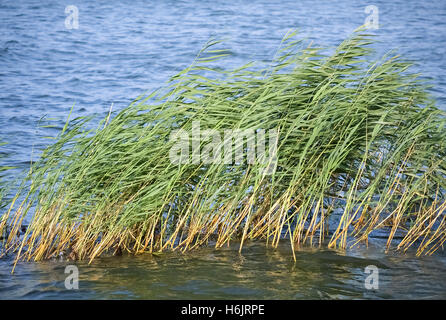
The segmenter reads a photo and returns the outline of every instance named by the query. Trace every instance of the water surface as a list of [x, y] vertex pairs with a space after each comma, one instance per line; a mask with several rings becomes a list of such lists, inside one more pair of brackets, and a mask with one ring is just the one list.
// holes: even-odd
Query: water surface
[[[129, 255], [99, 258], [90, 264], [86, 262], [52, 261], [19, 264], [12, 276], [7, 272], [12, 265], [12, 260], [0, 262], [0, 298], [29, 299], [371, 299], [446, 299], [446, 284], [444, 280], [446, 265], [444, 258], [434, 257], [417, 258], [412, 254], [385, 254], [373, 245], [370, 249], [359, 248], [346, 252], [316, 248], [304, 248], [296, 252], [296, 262], [294, 262], [289, 244], [284, 241], [277, 249], [267, 248], [261, 241], [247, 243], [240, 254], [236, 245], [223, 249], [204, 248], [185, 254], [170, 252], [157, 256], [146, 254], [135, 256]], [[69, 290], [65, 289], [65, 268], [69, 265], [77, 265], [79, 272], [79, 290]], [[365, 271], [366, 266], [376, 266], [378, 271], [378, 289], [367, 289], [365, 285], [366, 279], [369, 275]]]

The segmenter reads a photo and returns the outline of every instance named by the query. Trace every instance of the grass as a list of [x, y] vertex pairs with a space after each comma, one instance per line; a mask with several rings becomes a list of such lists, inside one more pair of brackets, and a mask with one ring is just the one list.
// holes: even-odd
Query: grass
[[[214, 66], [227, 52], [218, 48], [219, 42], [210, 42], [200, 53], [192, 65], [174, 77], [165, 88], [139, 98], [119, 113], [105, 117], [95, 129], [89, 130], [91, 119], [79, 118], [68, 122], [53, 144], [44, 151], [40, 160], [33, 164], [29, 174], [0, 221], [0, 231], [8, 226], [12, 231], [4, 242], [4, 253], [15, 253], [17, 260], [42, 260], [66, 254], [75, 259], [93, 259], [106, 252], [117, 254], [126, 250], [134, 254], [167, 250], [188, 250], [210, 243], [218, 248], [235, 240], [240, 241], [240, 250], [248, 239], [265, 239], [268, 245], [277, 246], [280, 241], [288, 241], [293, 252], [301, 244], [326, 244], [332, 248], [345, 248], [366, 241], [375, 230], [384, 229], [388, 237], [387, 249], [405, 250], [414, 246], [419, 254], [431, 254], [443, 245], [446, 238], [445, 192], [446, 124], [445, 114], [426, 93], [426, 86], [408, 69], [411, 64], [397, 56], [388, 55], [370, 63], [372, 36], [358, 31], [328, 55], [322, 48], [305, 47], [293, 32], [284, 38], [276, 56], [268, 66], [261, 68], [248, 65], [235, 70], [223, 70]], [[274, 174], [265, 174], [266, 164], [258, 163], [250, 164], [200, 163], [174, 164], [168, 159], [173, 143], [169, 138], [174, 129], [192, 130], [192, 121], [199, 121], [203, 129], [278, 129], [277, 164]], [[25, 235], [19, 238], [16, 233], [28, 215], [30, 223]]]
[[[14, 168], [8, 166], [0, 165], [0, 210], [4, 209], [6, 207], [7, 203], [6, 199], [5, 199], [9, 189], [7, 185], [4, 181], [4, 175], [5, 171], [6, 171]], [[1, 147], [5, 145], [6, 143], [0, 141], [0, 160], [1, 160], [7, 156], [7, 154], [3, 152], [1, 152]], [[7, 225], [5, 229], [3, 226], [0, 230], [0, 240], [3, 240], [5, 233], [6, 230], [7, 232]], [[1, 250], [1, 246], [0, 249]], [[1, 255], [1, 251], [0, 252]]]

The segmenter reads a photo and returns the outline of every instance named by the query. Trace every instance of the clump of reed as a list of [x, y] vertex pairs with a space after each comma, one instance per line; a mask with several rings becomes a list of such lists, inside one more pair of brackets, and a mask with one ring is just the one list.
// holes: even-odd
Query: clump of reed
[[[23, 187], [1, 218], [0, 227], [18, 230], [28, 215], [31, 223], [21, 238], [13, 231], [5, 241], [3, 251], [16, 253], [17, 259], [32, 260], [48, 259], [65, 253], [76, 259], [93, 259], [106, 252], [117, 253], [127, 251], [135, 254], [167, 250], [188, 250], [210, 243], [218, 248], [236, 239], [241, 247], [248, 239], [265, 239], [269, 245], [276, 246], [280, 240], [289, 241], [293, 252], [298, 245], [327, 243], [329, 247], [345, 248], [366, 241], [375, 230], [383, 228], [388, 235], [387, 249], [395, 248], [403, 251], [415, 245], [419, 254], [431, 254], [446, 241], [445, 200], [446, 114], [437, 108], [417, 75], [407, 71], [411, 64], [397, 56], [388, 55], [370, 63], [372, 36], [358, 31], [328, 55], [322, 48], [306, 46], [292, 32], [284, 38], [275, 58], [264, 68], [253, 68], [251, 64], [229, 71], [214, 66], [215, 61], [226, 55], [226, 51], [216, 49], [217, 42], [209, 42], [190, 67], [176, 75], [164, 89], [139, 98], [119, 113], [105, 117], [95, 129], [88, 129], [88, 118], [79, 118], [68, 122], [53, 144], [44, 151], [40, 160], [33, 165]], [[192, 130], [192, 121], [200, 121], [201, 129], [277, 129], [277, 163], [273, 174], [267, 174], [263, 163], [171, 163], [169, 153], [173, 145], [170, 134], [177, 129]], [[248, 153], [246, 145], [241, 152]]]

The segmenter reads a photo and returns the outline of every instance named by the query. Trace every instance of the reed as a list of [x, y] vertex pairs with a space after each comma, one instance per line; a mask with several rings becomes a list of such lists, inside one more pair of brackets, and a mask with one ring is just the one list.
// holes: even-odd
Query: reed
[[[326, 244], [332, 248], [344, 248], [366, 241], [375, 230], [384, 229], [388, 237], [387, 247], [404, 251], [413, 246], [419, 254], [430, 254], [442, 246], [446, 239], [445, 202], [446, 114], [437, 108], [417, 75], [409, 72], [410, 63], [397, 56], [388, 55], [370, 63], [372, 36], [360, 31], [339, 45], [334, 52], [327, 54], [323, 49], [303, 45], [294, 32], [287, 34], [271, 64], [263, 68], [249, 64], [234, 70], [223, 70], [214, 66], [228, 52], [218, 49], [218, 41], [209, 42], [190, 67], [173, 77], [164, 89], [140, 97], [119, 113], [105, 117], [93, 130], [90, 119], [78, 118], [67, 123], [55, 142], [44, 151], [40, 160], [33, 164], [24, 186], [3, 215], [0, 229], [7, 227], [12, 231], [4, 242], [3, 251], [16, 254], [17, 260], [42, 260], [66, 254], [75, 259], [93, 259], [106, 252], [115, 254], [126, 251], [134, 254], [167, 250], [188, 250], [207, 244], [221, 247], [235, 240], [240, 241], [240, 250], [248, 239], [265, 239], [268, 245], [277, 246], [280, 240], [289, 242], [293, 252], [301, 244]], [[253, 129], [277, 130], [277, 162], [274, 172], [266, 174], [266, 163], [226, 163], [222, 161], [175, 164], [168, 158], [174, 144], [170, 136], [173, 130], [181, 129], [191, 133], [194, 121], [200, 121], [201, 130]], [[31, 223], [21, 238], [16, 233], [28, 215]], [[245, 145], [240, 152], [246, 156], [250, 148]], [[209, 142], [201, 141], [201, 149]]]

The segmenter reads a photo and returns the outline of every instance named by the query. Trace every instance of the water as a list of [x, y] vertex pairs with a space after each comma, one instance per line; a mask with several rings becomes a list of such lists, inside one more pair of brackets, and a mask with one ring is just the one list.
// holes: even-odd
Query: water
[[[364, 22], [367, 15], [364, 10], [370, 1], [283, 1], [276, 3], [266, 1], [118, 1], [75, 1], [79, 11], [79, 29], [65, 29], [65, 3], [38, 1], [1, 1], [0, 6], [0, 140], [10, 143], [0, 151], [8, 154], [7, 164], [19, 167], [6, 178], [11, 181], [39, 155], [39, 149], [51, 141], [42, 137], [55, 135], [62, 127], [70, 109], [75, 103], [74, 115], [106, 114], [113, 102], [114, 110], [120, 110], [141, 93], [161, 87], [168, 78], [189, 65], [199, 50], [209, 38], [228, 39], [225, 45], [233, 54], [222, 66], [233, 67], [254, 60], [268, 61], [274, 54], [281, 39], [289, 29], [298, 28], [302, 36], [323, 47], [336, 45]], [[20, 264], [12, 277], [9, 273], [12, 259], [0, 260], [0, 298], [297, 298], [394, 298], [403, 297], [414, 298], [445, 297], [445, 260], [443, 254], [419, 258], [397, 254], [386, 256], [379, 250], [361, 250], [342, 253], [324, 250], [299, 251], [297, 263], [292, 262], [288, 247], [266, 251], [262, 245], [253, 245], [240, 255], [233, 249], [215, 251], [207, 249], [185, 256], [172, 254], [155, 257], [148, 256], [103, 258], [90, 265], [80, 264], [81, 290], [74, 292], [63, 287], [65, 262], [51, 262]], [[440, 0], [424, 2], [399, 0], [395, 1], [372, 1], [378, 7], [380, 28], [373, 31], [381, 42], [374, 46], [380, 54], [394, 47], [408, 58], [418, 61], [413, 71], [419, 72], [435, 86], [430, 90], [441, 108], [446, 110], [446, 2]], [[377, 293], [364, 289], [364, 267], [370, 263], [381, 267], [381, 286]], [[42, 119], [55, 118], [56, 128], [42, 129], [37, 126]]]
[[[107, 257], [96, 260], [89, 265], [85, 262], [76, 262], [79, 272], [79, 290], [65, 290], [65, 267], [73, 262], [61, 261], [49, 261], [37, 263], [21, 264], [17, 267], [14, 276], [10, 276], [7, 269], [0, 269], [0, 298], [33, 299], [346, 299], [412, 299], [417, 298], [434, 299], [446, 299], [446, 284], [444, 280], [446, 265], [444, 261], [434, 257], [419, 259], [410, 254], [406, 255], [394, 254], [385, 255], [378, 248], [356, 249], [347, 254], [331, 250], [306, 248], [299, 251], [294, 263], [288, 242], [283, 243], [276, 249], [268, 249], [261, 243], [248, 243], [240, 254], [235, 246], [216, 250], [207, 247], [187, 254], [173, 252], [155, 256], [150, 255]], [[376, 266], [379, 272], [378, 289], [366, 289], [365, 282], [367, 275], [363, 270], [370, 265]]]

